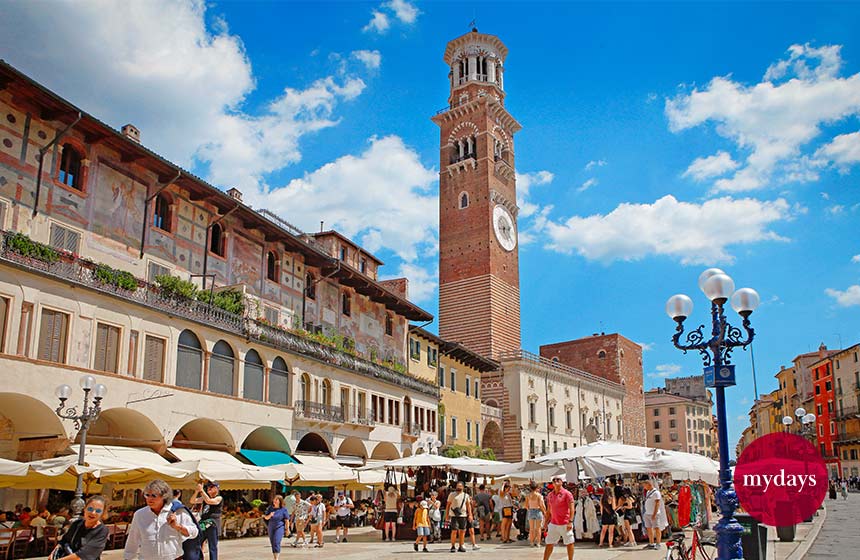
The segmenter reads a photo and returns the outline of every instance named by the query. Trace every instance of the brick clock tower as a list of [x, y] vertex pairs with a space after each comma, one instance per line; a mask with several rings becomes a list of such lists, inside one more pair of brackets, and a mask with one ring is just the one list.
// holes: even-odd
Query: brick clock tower
[[450, 93], [447, 107], [431, 119], [441, 128], [440, 152], [439, 265], [439, 333], [442, 338], [462, 343], [477, 352], [490, 357], [498, 357], [501, 352], [520, 350], [520, 307], [518, 261], [517, 216], [513, 135], [522, 128], [504, 107], [504, 63], [508, 50], [496, 36], [473, 31], [448, 42], [443, 59], [449, 68]]

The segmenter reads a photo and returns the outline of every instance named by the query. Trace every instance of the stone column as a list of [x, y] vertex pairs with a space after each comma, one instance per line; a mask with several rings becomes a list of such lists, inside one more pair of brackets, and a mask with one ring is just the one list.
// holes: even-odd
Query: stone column
[[459, 86], [460, 80], [460, 62], [456, 61], [452, 66], [453, 72], [453, 87]]
[[488, 78], [487, 78], [490, 83], [496, 83], [496, 65], [495, 58], [490, 57], [488, 61]]
[[477, 78], [477, 61], [475, 56], [468, 56], [468, 79], [471, 81], [475, 81]]

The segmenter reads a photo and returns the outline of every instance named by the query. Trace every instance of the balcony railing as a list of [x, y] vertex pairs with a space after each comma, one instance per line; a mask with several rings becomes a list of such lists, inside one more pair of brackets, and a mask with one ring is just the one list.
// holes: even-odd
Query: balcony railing
[[833, 415], [836, 420], [846, 419], [860, 416], [860, 411], [857, 406], [845, 407], [839, 408], [841, 407], [836, 406]]
[[414, 423], [402, 423], [402, 430], [404, 435], [415, 437], [419, 437], [421, 430], [419, 425]]
[[304, 418], [339, 423], [343, 423], [344, 419], [343, 410], [341, 406], [334, 406], [316, 402], [300, 400], [295, 402], [295, 414]]
[[350, 407], [341, 406], [342, 415], [344, 419], [344, 423], [367, 426], [372, 426], [376, 424], [372, 417], [372, 413], [368, 410], [363, 411], [354, 406]]
[[584, 371], [549, 359], [534, 353], [523, 350], [516, 351], [502, 352], [498, 355], [498, 360], [502, 362], [511, 361], [520, 361], [529, 363], [544, 368], [549, 368], [564, 373], [587, 379], [598, 384], [610, 386], [621, 391], [622, 386], [618, 383], [603, 378]]
[[95, 276], [96, 263], [73, 255], [62, 254], [57, 262], [47, 262], [33, 257], [21, 255], [9, 247], [8, 242], [13, 233], [3, 232], [0, 248], [0, 262], [5, 262], [25, 270], [82, 286], [86, 288], [201, 324], [221, 329], [246, 338], [377, 379], [438, 398], [438, 387], [426, 381], [412, 377], [356, 355], [265, 323], [235, 314], [201, 301], [166, 295], [160, 287], [138, 280], [138, 289], [128, 290], [102, 281]]
[[502, 417], [502, 411], [500, 408], [491, 406], [485, 404], [481, 404], [481, 413], [482, 417], [496, 420], [501, 421]]

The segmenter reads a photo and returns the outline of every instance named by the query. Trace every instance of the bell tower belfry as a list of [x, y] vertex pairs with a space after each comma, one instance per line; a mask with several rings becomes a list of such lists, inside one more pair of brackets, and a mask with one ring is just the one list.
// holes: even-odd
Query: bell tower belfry
[[486, 356], [497, 358], [501, 353], [520, 350], [520, 308], [518, 262], [517, 215], [513, 137], [522, 127], [505, 109], [504, 62], [509, 49], [495, 36], [473, 31], [448, 42], [443, 58], [449, 69], [450, 92], [447, 107], [431, 118], [440, 127], [439, 288], [439, 333], [442, 338], [461, 343]]

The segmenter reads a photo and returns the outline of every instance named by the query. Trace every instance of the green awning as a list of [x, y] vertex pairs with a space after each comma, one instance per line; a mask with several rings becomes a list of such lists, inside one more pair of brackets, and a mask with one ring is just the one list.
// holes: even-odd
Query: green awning
[[274, 465], [297, 463], [296, 459], [287, 453], [279, 451], [269, 451], [245, 449], [241, 449], [240, 454], [248, 460], [252, 464], [261, 467], [268, 467]]

